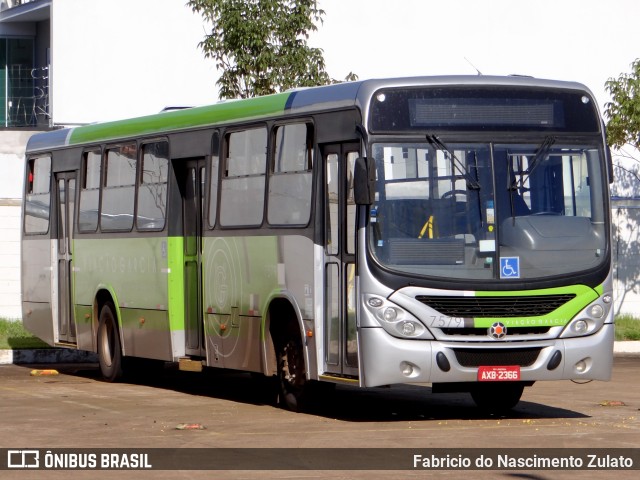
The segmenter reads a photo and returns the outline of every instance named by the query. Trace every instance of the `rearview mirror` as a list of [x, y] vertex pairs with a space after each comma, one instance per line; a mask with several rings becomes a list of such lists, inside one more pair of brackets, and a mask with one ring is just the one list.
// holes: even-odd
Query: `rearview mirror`
[[359, 205], [370, 205], [374, 203], [375, 197], [375, 185], [376, 175], [375, 160], [365, 157], [360, 157], [356, 159], [354, 174], [354, 195], [355, 203]]

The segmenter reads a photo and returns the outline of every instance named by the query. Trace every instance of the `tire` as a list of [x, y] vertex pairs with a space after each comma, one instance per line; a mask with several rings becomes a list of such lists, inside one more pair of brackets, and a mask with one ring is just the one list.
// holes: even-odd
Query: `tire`
[[306, 379], [306, 372], [302, 346], [299, 340], [289, 339], [281, 348], [278, 354], [279, 405], [290, 411], [298, 412], [303, 411], [306, 405], [306, 400], [308, 383]]
[[478, 408], [487, 413], [492, 414], [501, 414], [506, 413], [515, 407], [520, 400], [524, 389], [524, 385], [520, 383], [498, 383], [496, 384], [486, 384], [474, 386], [470, 392], [472, 397]]
[[97, 347], [99, 362], [101, 373], [104, 379], [109, 382], [114, 382], [122, 378], [122, 357], [118, 326], [115, 315], [115, 308], [112, 302], [107, 302], [103, 306], [100, 312], [97, 336]]

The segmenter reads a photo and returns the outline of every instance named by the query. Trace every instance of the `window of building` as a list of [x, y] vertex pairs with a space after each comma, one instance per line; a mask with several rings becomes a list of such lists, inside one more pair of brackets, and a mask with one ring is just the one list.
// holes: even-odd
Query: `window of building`
[[100, 222], [102, 230], [122, 230], [127, 231], [132, 229], [134, 205], [136, 170], [136, 144], [128, 144], [108, 149], [105, 156], [103, 195]]
[[48, 69], [34, 69], [34, 38], [0, 38], [0, 115], [2, 126], [9, 127], [16, 126], [20, 127], [48, 123], [48, 118], [44, 119], [41, 113], [48, 112]]
[[265, 180], [267, 144], [267, 128], [255, 128], [248, 130], [226, 134], [225, 139], [224, 173], [221, 186], [220, 224], [224, 226], [257, 226], [262, 223], [264, 206]]

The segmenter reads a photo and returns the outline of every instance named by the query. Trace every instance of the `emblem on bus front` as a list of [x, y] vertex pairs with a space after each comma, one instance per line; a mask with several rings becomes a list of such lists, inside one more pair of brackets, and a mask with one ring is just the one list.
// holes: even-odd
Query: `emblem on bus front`
[[505, 337], [507, 333], [507, 327], [500, 322], [494, 322], [488, 330], [488, 334], [491, 338], [496, 339], [501, 339]]

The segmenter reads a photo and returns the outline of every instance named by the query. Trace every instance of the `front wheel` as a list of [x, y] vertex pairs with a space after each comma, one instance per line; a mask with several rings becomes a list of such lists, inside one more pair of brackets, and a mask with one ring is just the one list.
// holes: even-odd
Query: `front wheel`
[[103, 377], [106, 381], [113, 382], [119, 380], [122, 376], [122, 356], [114, 305], [108, 301], [102, 308], [100, 312], [97, 336], [97, 346], [100, 369]]
[[285, 408], [292, 411], [300, 411], [304, 408], [307, 385], [305, 366], [302, 345], [294, 340], [288, 340], [278, 353], [279, 404]]
[[484, 411], [491, 414], [499, 414], [506, 413], [517, 405], [520, 400], [524, 389], [524, 385], [520, 383], [499, 383], [497, 384], [480, 384], [473, 387], [470, 392], [474, 401], [479, 408]]

